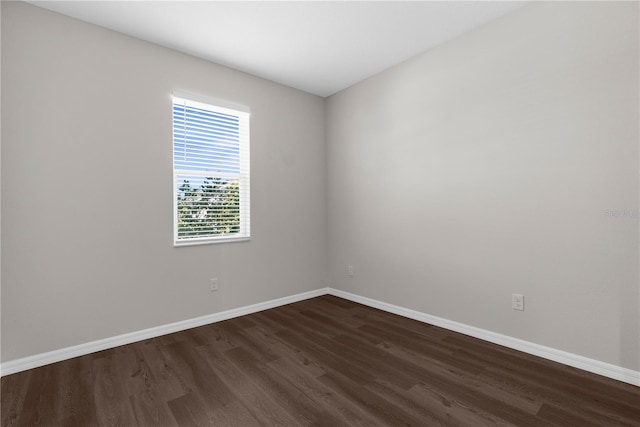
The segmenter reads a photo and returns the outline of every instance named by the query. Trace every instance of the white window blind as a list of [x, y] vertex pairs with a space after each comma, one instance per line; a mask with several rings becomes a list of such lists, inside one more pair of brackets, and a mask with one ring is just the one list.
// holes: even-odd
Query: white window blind
[[249, 115], [248, 111], [201, 101], [194, 96], [173, 95], [173, 151], [174, 203], [174, 246], [241, 240], [250, 239], [250, 214]]

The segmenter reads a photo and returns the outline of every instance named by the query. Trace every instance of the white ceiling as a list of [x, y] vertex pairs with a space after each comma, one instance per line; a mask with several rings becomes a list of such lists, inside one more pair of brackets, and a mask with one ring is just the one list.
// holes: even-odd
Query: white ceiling
[[185, 1], [30, 1], [30, 3], [120, 32], [321, 96], [330, 95], [472, 29], [482, 25], [524, 5], [525, 1], [327, 1], [303, 2]]

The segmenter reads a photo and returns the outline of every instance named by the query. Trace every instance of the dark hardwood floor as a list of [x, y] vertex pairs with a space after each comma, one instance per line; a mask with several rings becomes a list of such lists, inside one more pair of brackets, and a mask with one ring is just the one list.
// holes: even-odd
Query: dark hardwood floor
[[463, 426], [508, 425], [531, 426], [557, 425], [564, 426], [640, 426], [640, 388], [629, 385], [331, 296], [325, 296], [84, 356], [1, 378], [2, 425], [147, 426], [292, 426], [303, 425], [332, 426]]

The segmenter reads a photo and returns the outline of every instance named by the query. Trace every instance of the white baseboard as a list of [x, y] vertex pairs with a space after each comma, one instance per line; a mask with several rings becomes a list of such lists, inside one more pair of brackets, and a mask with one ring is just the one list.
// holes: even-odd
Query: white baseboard
[[329, 294], [388, 312], [437, 326], [537, 356], [637, 386], [640, 386], [640, 372], [533, 343], [453, 321], [332, 288], [322, 288], [315, 290], [238, 308], [117, 336], [48, 352], [6, 362], [0, 365], [0, 376], [7, 375], [107, 349], [229, 319], [324, 295]]
[[103, 339], [65, 348], [5, 362], [0, 365], [0, 375], [4, 376], [53, 363], [111, 348], [201, 326], [265, 310], [327, 294], [328, 288], [323, 288], [315, 290], [229, 310], [200, 317], [177, 322]]
[[497, 344], [590, 372], [637, 386], [640, 386], [640, 372], [625, 368], [560, 350], [529, 342], [479, 328], [427, 314], [336, 289], [328, 288], [329, 294], [368, 306], [450, 330]]

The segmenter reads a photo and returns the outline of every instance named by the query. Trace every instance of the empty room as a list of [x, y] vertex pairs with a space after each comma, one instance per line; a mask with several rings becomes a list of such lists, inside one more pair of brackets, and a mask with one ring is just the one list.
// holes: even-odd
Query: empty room
[[640, 3], [636, 1], [583, 2], [415, 1], [220, 2], [208, 1], [1, 1], [1, 79], [0, 425], [89, 426], [640, 426]]

